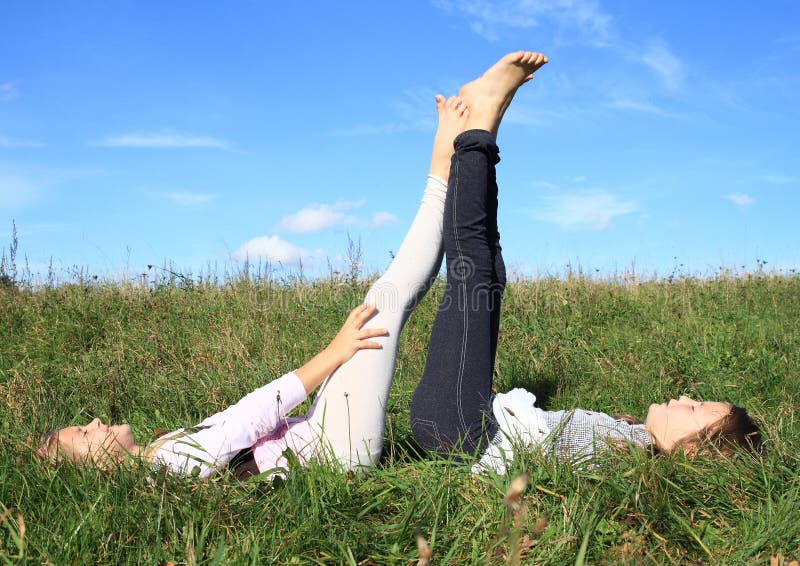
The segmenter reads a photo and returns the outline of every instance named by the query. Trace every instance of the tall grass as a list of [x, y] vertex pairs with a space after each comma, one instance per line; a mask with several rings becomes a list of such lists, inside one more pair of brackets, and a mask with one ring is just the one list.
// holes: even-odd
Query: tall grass
[[[534, 563], [766, 563], [772, 555], [799, 556], [798, 409], [800, 405], [800, 277], [758, 273], [750, 277], [676, 278], [671, 281], [600, 280], [582, 276], [514, 281], [506, 291], [496, 377], [498, 391], [521, 385], [536, 393], [544, 409], [582, 408], [644, 416], [647, 406], [684, 393], [746, 405], [762, 426], [769, 443], [766, 456], [687, 460], [620, 451], [604, 455], [595, 469], [578, 473], [532, 454], [517, 461], [508, 477], [471, 476], [469, 466], [418, 454], [411, 447], [407, 404], [423, 368], [430, 327], [444, 285], [439, 281], [409, 321], [401, 342], [396, 378], [389, 403], [385, 458], [378, 470], [362, 476], [343, 475], [324, 468], [292, 469], [286, 481], [240, 483], [227, 476], [210, 481], [173, 477], [141, 467], [106, 472], [62, 466], [54, 470], [36, 463], [31, 443], [41, 431], [94, 417], [131, 424], [139, 440], [150, 441], [153, 430], [190, 425], [311, 357], [334, 335], [345, 315], [362, 297], [369, 283], [351, 273], [314, 281], [242, 276], [218, 280], [174, 277], [128, 283], [81, 279], [59, 285], [28, 285], [9, 275], [0, 288], [0, 562], [65, 563], [308, 564], [314, 563], [413, 564], [418, 558], [416, 531], [429, 542], [433, 564]], [[513, 505], [503, 501], [513, 477], [526, 472], [530, 485]]]

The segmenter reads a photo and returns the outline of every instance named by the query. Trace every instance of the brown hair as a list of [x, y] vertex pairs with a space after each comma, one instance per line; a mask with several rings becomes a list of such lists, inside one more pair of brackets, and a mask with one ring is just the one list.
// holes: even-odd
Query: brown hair
[[[731, 411], [726, 415], [710, 425], [696, 437], [692, 436], [678, 441], [677, 446], [681, 448], [687, 456], [692, 457], [700, 453], [716, 452], [730, 457], [739, 449], [755, 455], [763, 454], [764, 447], [761, 431], [744, 408], [731, 404]], [[628, 415], [615, 415], [614, 418], [630, 424], [645, 424], [636, 417]], [[657, 445], [652, 445], [653, 454], [661, 453]]]
[[36, 454], [41, 460], [54, 464], [58, 458], [58, 430], [54, 429], [42, 434], [39, 440], [39, 446]]
[[739, 449], [755, 455], [763, 455], [764, 445], [761, 431], [744, 408], [732, 405], [731, 411], [725, 416], [713, 423], [700, 433], [699, 437], [691, 438], [679, 441], [678, 445], [690, 456], [705, 452], [717, 452], [730, 457]]

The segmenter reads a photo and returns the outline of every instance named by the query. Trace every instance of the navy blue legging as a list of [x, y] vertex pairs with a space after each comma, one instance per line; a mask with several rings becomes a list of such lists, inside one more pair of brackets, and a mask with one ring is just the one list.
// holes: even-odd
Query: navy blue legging
[[498, 431], [491, 409], [491, 394], [502, 298], [506, 280], [497, 224], [497, 189], [495, 166], [499, 161], [499, 151], [491, 134], [483, 130], [469, 130], [460, 134], [454, 141], [455, 153], [452, 159], [444, 217], [444, 243], [447, 271], [446, 290], [433, 324], [425, 369], [411, 401], [411, 427], [415, 440], [425, 449], [441, 453], [476, 453], [484, 448]]

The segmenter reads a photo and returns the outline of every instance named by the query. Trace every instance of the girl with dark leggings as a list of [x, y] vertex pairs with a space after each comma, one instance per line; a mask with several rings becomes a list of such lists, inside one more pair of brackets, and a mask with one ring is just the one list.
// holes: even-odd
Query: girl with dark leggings
[[498, 126], [517, 89], [532, 78], [532, 73], [547, 62], [547, 58], [538, 53], [518, 52], [505, 56], [481, 77], [462, 88], [458, 95], [469, 110], [464, 132], [456, 136], [445, 203], [443, 239], [447, 270], [447, 286], [432, 329], [426, 366], [411, 403], [411, 428], [415, 439], [424, 449], [449, 455], [479, 457], [473, 471], [493, 470], [503, 474], [516, 449], [540, 448], [577, 464], [587, 461], [603, 446], [622, 443], [667, 454], [677, 448], [692, 454], [713, 444], [717, 453], [739, 447], [758, 452], [761, 446], [760, 432], [744, 410], [722, 402], [698, 402], [687, 397], [651, 405], [645, 423], [617, 419], [603, 413], [584, 411], [544, 411], [534, 406], [535, 396], [521, 388], [494, 397], [491, 393], [502, 299], [506, 278], [497, 225], [497, 189], [495, 167], [500, 160], [496, 138]]
[[495, 164], [499, 161], [498, 148], [490, 131], [473, 129], [464, 132], [456, 138], [444, 216], [444, 244], [447, 266], [447, 287], [433, 325], [425, 370], [412, 399], [411, 420], [413, 434], [421, 446], [431, 451], [447, 451], [457, 448], [469, 454], [486, 447], [499, 429], [490, 412], [492, 378], [497, 344], [501, 303], [505, 282], [505, 272], [497, 227], [497, 186], [495, 180]]

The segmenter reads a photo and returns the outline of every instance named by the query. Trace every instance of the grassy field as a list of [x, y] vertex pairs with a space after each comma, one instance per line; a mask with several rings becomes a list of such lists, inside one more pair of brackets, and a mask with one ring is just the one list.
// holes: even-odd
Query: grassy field
[[[39, 433], [55, 426], [86, 422], [91, 416], [131, 424], [139, 441], [150, 441], [154, 430], [191, 425], [311, 357], [334, 335], [347, 310], [358, 303], [369, 283], [347, 276], [312, 282], [238, 276], [225, 282], [175, 278], [139, 284], [84, 281], [32, 289], [7, 274], [0, 283], [0, 563], [105, 564], [314, 564], [417, 564], [416, 531], [429, 541], [434, 564], [543, 563], [767, 564], [772, 556], [798, 557], [800, 553], [799, 460], [800, 276], [758, 273], [743, 277], [677, 278], [670, 282], [598, 281], [583, 277], [514, 282], [507, 288], [497, 366], [497, 390], [520, 385], [536, 392], [546, 410], [575, 407], [644, 416], [648, 404], [685, 393], [747, 406], [762, 426], [769, 444], [765, 458], [697, 459], [654, 457], [622, 451], [606, 454], [594, 470], [578, 473], [534, 456], [519, 459], [509, 477], [472, 477], [468, 466], [416, 455], [410, 448], [408, 399], [423, 367], [429, 330], [443, 285], [440, 281], [411, 318], [403, 336], [389, 408], [385, 458], [378, 470], [358, 478], [321, 468], [293, 469], [285, 481], [240, 483], [228, 476], [209, 481], [171, 477], [142, 468], [108, 472], [41, 466], [30, 445]], [[503, 500], [513, 477], [526, 472], [530, 482], [511, 514]]]

